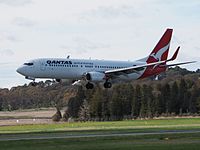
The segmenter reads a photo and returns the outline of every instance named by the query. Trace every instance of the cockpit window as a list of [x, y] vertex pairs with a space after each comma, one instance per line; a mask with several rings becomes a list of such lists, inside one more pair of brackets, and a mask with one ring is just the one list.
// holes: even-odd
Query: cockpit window
[[32, 63], [24, 63], [24, 65], [31, 66], [34, 64]]

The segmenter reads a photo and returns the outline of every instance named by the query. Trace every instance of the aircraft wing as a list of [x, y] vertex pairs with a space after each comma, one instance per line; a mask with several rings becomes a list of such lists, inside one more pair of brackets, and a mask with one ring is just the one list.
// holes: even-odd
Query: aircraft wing
[[188, 62], [184, 62], [171, 64], [159, 65], [162, 67], [169, 67], [174, 66], [188, 64], [197, 62], [195, 61], [190, 61]]
[[180, 47], [179, 46], [173, 55], [172, 58], [171, 58], [167, 60], [160, 61], [147, 64], [141, 65], [130, 67], [119, 69], [117, 69], [105, 71], [106, 76], [110, 77], [115, 76], [121, 75], [125, 75], [129, 74], [134, 73], [140, 74], [140, 71], [144, 70], [147, 67], [153, 66], [166, 67], [181, 65], [192, 63], [195, 63], [196, 61], [183, 62], [179, 63], [170, 64], [166, 64], [167, 62], [175, 60], [179, 51]]
[[141, 65], [130, 67], [119, 69], [117, 69], [105, 71], [106, 76], [110, 77], [111, 76], [125, 75], [133, 73], [142, 74], [139, 72], [143, 70], [147, 67], [153, 66], [168, 67], [174, 66], [187, 64], [191, 63], [195, 63], [196, 61], [183, 62], [179, 63], [169, 64], [164, 64], [168, 61], [167, 60], [165, 61], [161, 61], [147, 64]]
[[118, 75], [122, 75], [134, 73], [140, 74], [140, 71], [144, 70], [146, 67], [158, 65], [165, 63], [167, 61], [158, 61], [160, 62], [156, 62], [147, 64], [141, 65], [130, 67], [118, 69], [111, 70], [105, 71], [106, 76]]

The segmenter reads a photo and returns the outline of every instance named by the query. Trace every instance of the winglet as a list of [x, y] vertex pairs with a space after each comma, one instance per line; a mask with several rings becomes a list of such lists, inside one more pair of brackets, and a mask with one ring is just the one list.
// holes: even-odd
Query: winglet
[[176, 59], [180, 48], [180, 46], [179, 46], [173, 55], [171, 59], [167, 60], [168, 61], [172, 61]]

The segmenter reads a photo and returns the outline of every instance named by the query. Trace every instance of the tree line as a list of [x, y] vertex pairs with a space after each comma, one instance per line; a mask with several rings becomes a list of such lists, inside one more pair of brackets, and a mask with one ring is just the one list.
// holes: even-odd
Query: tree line
[[[29, 85], [20, 86], [9, 89], [0, 89], [0, 111], [5, 110], [11, 111], [18, 109], [23, 109], [47, 107], [56, 107], [58, 111], [64, 107], [65, 109], [63, 116], [66, 120], [69, 118], [73, 118], [84, 121], [93, 120], [103, 121], [104, 120], [120, 120], [125, 119], [148, 118], [163, 116], [182, 115], [198, 115], [200, 112], [200, 71], [193, 72], [177, 67], [168, 70], [167, 72], [160, 75], [158, 80], [154, 80], [154, 78], [134, 81], [127, 83], [114, 84], [113, 88], [109, 89], [102, 88], [102, 85], [98, 85], [92, 90], [87, 90], [83, 87], [73, 87], [66, 83], [60, 84], [50, 82], [52, 81], [41, 82], [40, 81], [36, 87]], [[60, 117], [62, 115], [58, 113]]]
[[[156, 81], [152, 81], [147, 83], [138, 84], [134, 84], [134, 85], [130, 83], [126, 84], [121, 84], [114, 86], [112, 90], [106, 89], [102, 89], [101, 87], [97, 87], [85, 95], [82, 95], [82, 98], [80, 102], [80, 97], [74, 97], [69, 101], [68, 106], [68, 112], [69, 116], [85, 121], [86, 120], [118, 120], [125, 119], [148, 118], [152, 118], [161, 116], [184, 115], [198, 115], [200, 111], [200, 80], [193, 81], [192, 79], [183, 77], [174, 81], [162, 83]], [[79, 108], [79, 111], [75, 109], [73, 108]]]

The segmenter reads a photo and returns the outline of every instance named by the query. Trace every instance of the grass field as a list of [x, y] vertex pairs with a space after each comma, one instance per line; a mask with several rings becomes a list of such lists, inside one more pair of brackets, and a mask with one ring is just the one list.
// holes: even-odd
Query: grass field
[[[95, 149], [100, 150], [100, 149], [119, 150], [129, 149], [140, 150], [152, 150], [156, 149], [163, 150], [175, 150], [190, 149], [194, 150], [199, 149], [200, 145], [200, 133], [172, 133], [170, 134], [141, 135], [132, 135], [105, 137], [95, 137], [73, 138], [47, 139], [43, 139], [35, 140], [37, 139], [4, 141], [0, 141], [0, 149], [5, 150], [24, 150], [28, 148], [30, 150], [36, 149], [39, 150], [45, 149], [52, 150], [54, 149], [61, 150], [67, 149], [72, 150], [80, 149], [81, 150]], [[57, 135], [91, 135], [100, 134], [102, 135], [112, 133], [138, 133], [165, 130], [177, 131], [178, 130], [196, 130], [200, 131], [200, 118], [180, 118], [176, 119], [169, 119], [147, 120], [116, 121], [110, 122], [84, 122], [48, 124], [30, 125], [6, 126], [0, 126], [0, 139], [8, 137], [31, 137], [38, 136], [36, 137], [44, 136], [49, 137]]]
[[137, 120], [121, 121], [101, 122], [84, 122], [64, 123], [44, 124], [23, 125], [9, 126], [0, 126], [0, 133], [18, 133], [37, 132], [41, 132], [62, 131], [73, 131], [94, 130], [114, 130], [131, 129], [135, 130], [146, 129], [144, 130], [151, 129], [159, 129], [157, 130], [164, 129], [200, 129], [200, 118], [180, 118], [176, 119], [167, 119], [147, 120]]

